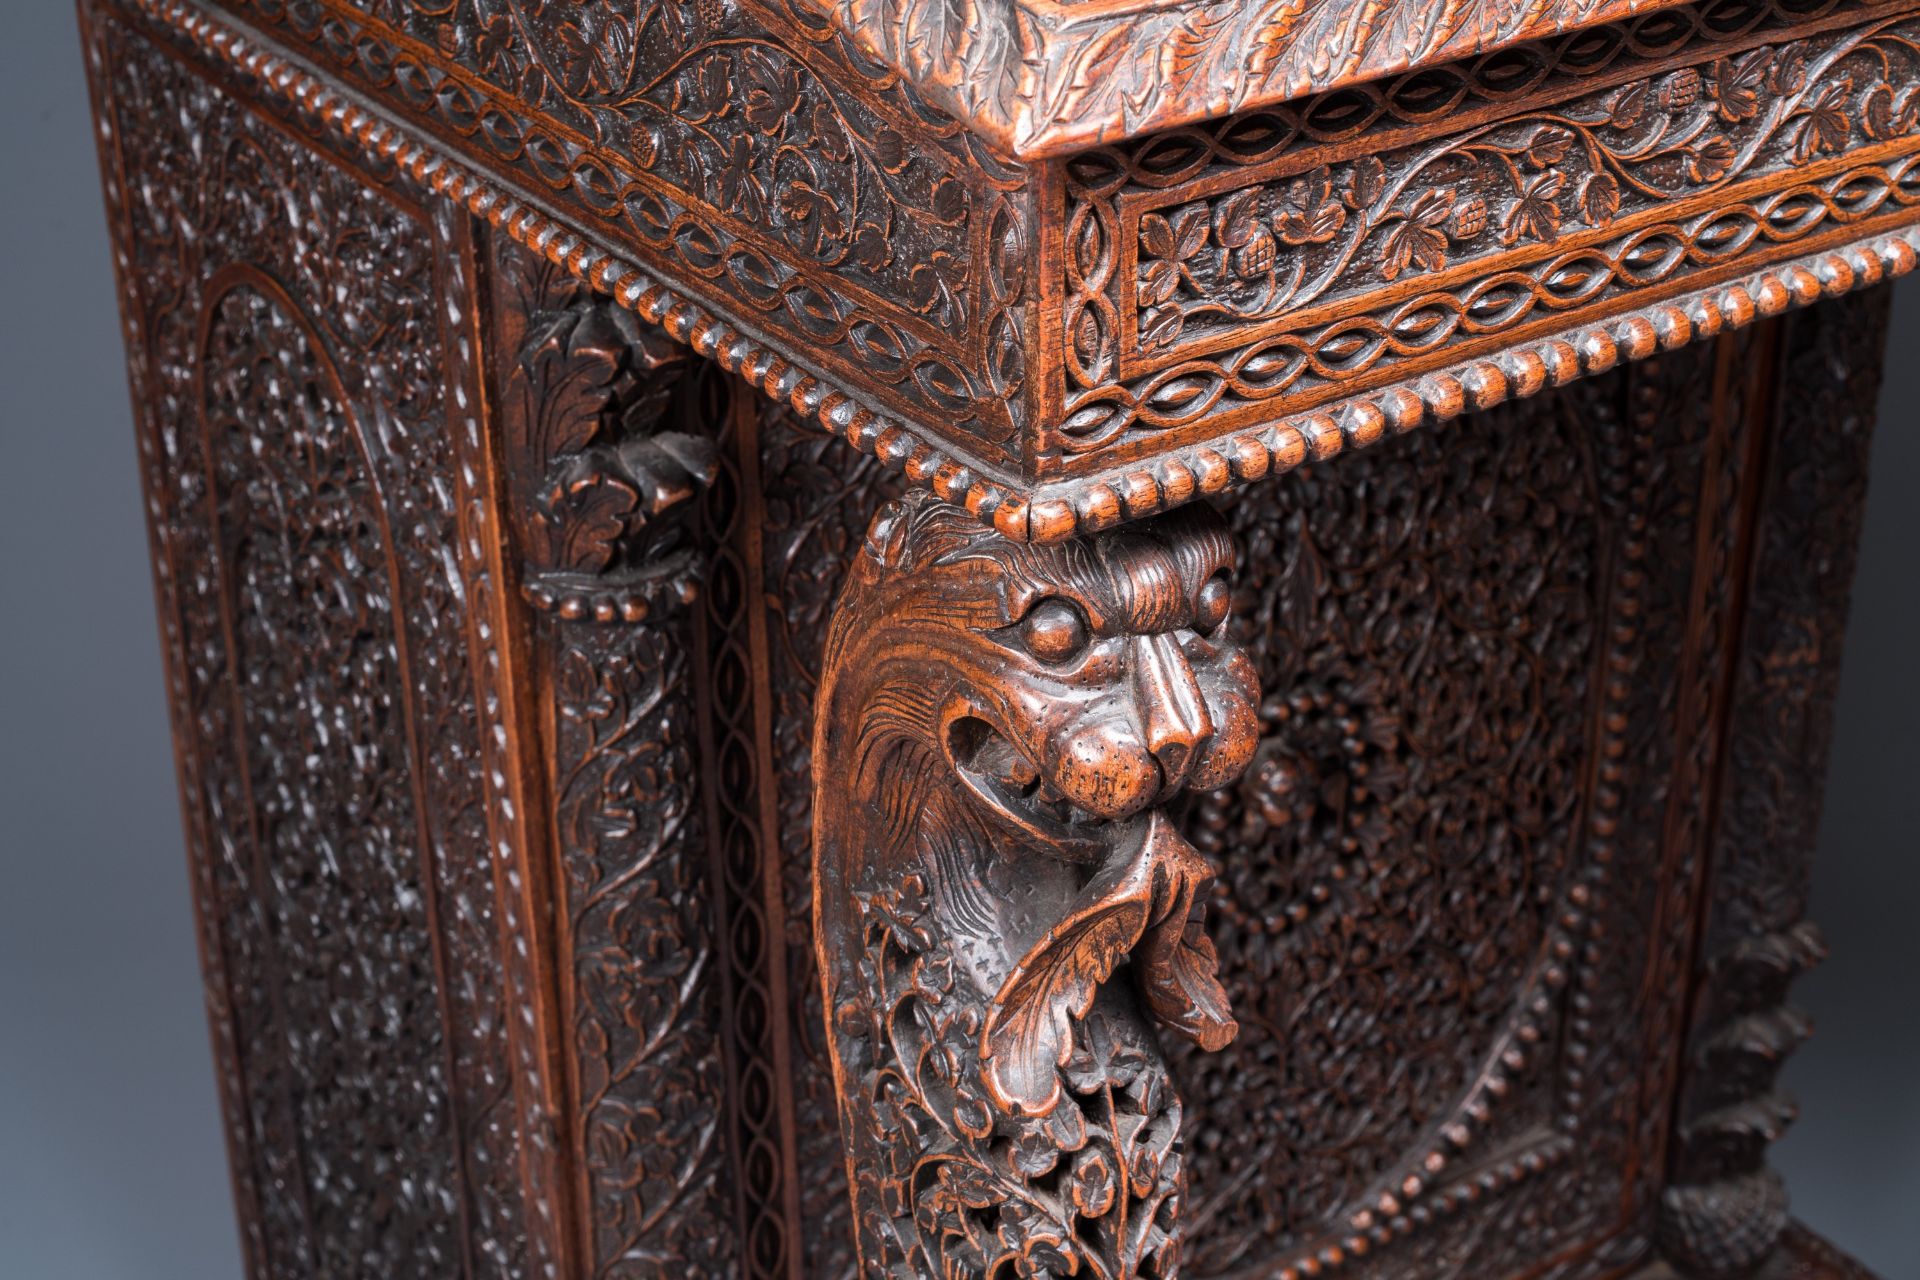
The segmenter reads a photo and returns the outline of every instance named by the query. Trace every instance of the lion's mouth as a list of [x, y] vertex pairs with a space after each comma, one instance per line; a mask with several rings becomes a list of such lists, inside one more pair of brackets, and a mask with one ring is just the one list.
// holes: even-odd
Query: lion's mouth
[[1036, 765], [1028, 759], [1005, 737], [979, 718], [967, 717], [955, 721], [949, 729], [949, 750], [957, 774], [983, 805], [1020, 831], [1074, 860], [1092, 860], [1107, 848], [1100, 831], [1112, 821], [1079, 806], [1050, 783]]

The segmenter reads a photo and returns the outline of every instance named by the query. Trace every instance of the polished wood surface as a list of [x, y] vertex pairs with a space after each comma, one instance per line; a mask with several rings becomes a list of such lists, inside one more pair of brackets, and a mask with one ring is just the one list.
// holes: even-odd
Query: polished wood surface
[[1794, 1225], [1765, 1149], [1793, 1118], [1776, 1073], [1809, 1030], [1787, 988], [1824, 950], [1804, 908], [1886, 322], [1887, 280], [1920, 262], [1920, 12], [1907, 2], [1738, 0], [1497, 13], [1470, 5], [819, 5], [816, 0], [83, 0], [81, 8], [122, 301], [204, 966], [247, 1266], [257, 1276], [1217, 1277], [1854, 1279], [1862, 1271]]

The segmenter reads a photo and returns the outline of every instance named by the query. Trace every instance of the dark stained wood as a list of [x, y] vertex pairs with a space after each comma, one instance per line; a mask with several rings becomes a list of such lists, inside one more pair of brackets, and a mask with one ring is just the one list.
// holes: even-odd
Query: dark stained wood
[[1887, 280], [1920, 262], [1920, 10], [1907, 0], [1721, 0], [1494, 12], [1472, 4], [832, 5], [796, 0], [81, 0], [134, 398], [203, 963], [247, 1268], [254, 1277], [778, 1278], [1251, 1277], [1377, 1280], [1856, 1280], [1866, 1273], [1794, 1224], [1765, 1150], [1794, 1116], [1776, 1074], [1808, 1029], [1787, 988], [1825, 947], [1806, 917], [1807, 883], [1885, 329]]

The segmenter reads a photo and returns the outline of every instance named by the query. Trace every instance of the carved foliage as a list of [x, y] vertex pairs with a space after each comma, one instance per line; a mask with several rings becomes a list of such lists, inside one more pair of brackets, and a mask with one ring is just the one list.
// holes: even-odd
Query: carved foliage
[[679, 520], [664, 518], [712, 477], [717, 459], [712, 441], [682, 431], [657, 429], [686, 352], [630, 313], [570, 282], [528, 281], [524, 269], [516, 275], [523, 312], [513, 323], [524, 326], [505, 382], [515, 428], [509, 435], [515, 505], [527, 567], [527, 597], [570, 617], [642, 621], [652, 595], [690, 590], [694, 568]]
[[891, 3], [886, 0], [809, 0], [882, 60], [912, 76], [929, 96], [1020, 156], [1055, 154], [1358, 82], [1662, 8], [1603, 0], [1558, 0], [1515, 11], [1479, 0], [1439, 7], [1403, 2], [1371, 7], [1342, 4], [1304, 6], [1293, 0], [1236, 3], [1184, 0], [1111, 10], [1088, 5], [1044, 6], [1025, 0], [969, 0], [963, 4]]
[[751, 329], [772, 329], [872, 386], [910, 412], [977, 444], [1006, 444], [1024, 417], [1023, 299], [1025, 218], [1010, 216], [1022, 171], [993, 156], [955, 124], [928, 112], [889, 78], [869, 79], [798, 33], [780, 34], [750, 8], [677, 1], [532, 6], [510, 0], [319, 0], [304, 9], [268, 0], [223, 0], [229, 9], [320, 56], [338, 76], [567, 207], [584, 224], [623, 239]]
[[[1676, 282], [1697, 271], [1901, 210], [1920, 200], [1913, 139], [1920, 126], [1914, 19], [1892, 18], [1772, 45], [1702, 35], [1670, 40], [1698, 62], [1584, 93], [1581, 72], [1594, 53], [1578, 43], [1531, 52], [1552, 70], [1523, 112], [1454, 124], [1437, 107], [1448, 99], [1508, 102], [1507, 66], [1418, 74], [1369, 94], [1341, 94], [1066, 161], [1071, 205], [1066, 260], [1067, 393], [1053, 445], [1071, 456], [1271, 401], [1290, 412], [1339, 394], [1361, 376], [1407, 361], [1422, 369], [1463, 343], [1516, 332], [1558, 313]], [[1373, 119], [1379, 142], [1360, 156], [1319, 144], [1353, 136], [1354, 118]], [[1771, 189], [1759, 195], [1747, 183], [1764, 176]]]
[[96, 20], [92, 67], [109, 127], [110, 181], [136, 385], [189, 832], [249, 1260], [260, 1273], [525, 1275], [530, 1261], [491, 869], [467, 855], [488, 843], [479, 728], [461, 585], [447, 576], [461, 489], [446, 423], [444, 340], [435, 303], [447, 266], [407, 194], [303, 148], [110, 20]]
[[[587, 1275], [626, 1278], [667, 1266], [702, 1274], [724, 1273], [739, 1265], [728, 1182], [722, 980], [701, 829], [696, 717], [686, 608], [699, 569], [683, 527], [695, 481], [712, 467], [711, 441], [660, 427], [674, 361], [657, 359], [651, 336], [619, 329], [606, 302], [580, 290], [565, 274], [500, 239], [494, 250], [497, 349], [512, 354], [501, 418], [512, 489], [526, 494], [523, 554], [533, 567], [526, 592], [537, 604], [556, 582], [565, 588], [536, 638], [553, 699], [549, 764], [564, 997], [562, 1019], [576, 1102], [562, 1123], [583, 1180]], [[602, 537], [553, 537], [595, 511], [551, 496], [616, 490], [617, 530]]]
[[[868, 1268], [928, 1274], [1171, 1275], [1177, 1270], [1180, 1112], [1147, 1015], [1165, 1032], [1217, 1048], [1234, 1032], [1196, 907], [1206, 867], [1157, 806], [1189, 786], [1219, 786], [1243, 768], [1253, 744], [1253, 674], [1243, 655], [1220, 642], [1232, 548], [1204, 508], [1103, 538], [1046, 549], [1018, 547], [922, 494], [878, 516], [834, 617], [823, 667], [815, 745], [815, 923], [861, 1252]], [[1108, 982], [1130, 956], [1133, 983]]]
[[830, 437], [803, 429], [787, 408], [761, 400], [755, 406], [760, 480], [763, 597], [767, 604], [769, 695], [771, 700], [770, 759], [775, 774], [777, 839], [770, 841], [785, 910], [785, 950], [791, 1011], [789, 1018], [800, 1204], [807, 1275], [826, 1280], [852, 1275], [854, 1236], [812, 927], [812, 852], [814, 699], [831, 608], [873, 512], [900, 493], [900, 478], [870, 459], [852, 456]]
[[[1473, 1123], [1451, 1111], [1540, 980], [1539, 956], [1565, 908], [1578, 859], [1581, 767], [1588, 745], [1588, 682], [1601, 610], [1595, 579], [1605, 534], [1591, 459], [1579, 441], [1604, 385], [1552, 395], [1530, 414], [1505, 409], [1460, 425], [1449, 438], [1411, 437], [1370, 454], [1302, 472], [1230, 508], [1248, 562], [1231, 624], [1262, 670], [1262, 746], [1238, 788], [1207, 799], [1194, 815], [1195, 839], [1221, 866], [1213, 902], [1235, 1005], [1252, 1013], [1241, 1043], [1223, 1056], [1179, 1061], [1194, 1116], [1194, 1263], [1206, 1275], [1259, 1259], [1262, 1236], [1292, 1241], [1340, 1218], [1421, 1155], [1440, 1122]], [[1259, 1098], [1260, 1124], [1245, 1123], [1246, 1098]]]

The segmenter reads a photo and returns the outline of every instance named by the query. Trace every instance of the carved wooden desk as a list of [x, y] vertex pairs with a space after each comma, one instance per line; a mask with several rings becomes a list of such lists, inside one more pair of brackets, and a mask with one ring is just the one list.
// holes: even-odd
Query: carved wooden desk
[[1807, 1028], [1784, 989], [1822, 950], [1803, 912], [1888, 296], [1920, 247], [1920, 2], [1849, 0], [1146, 0], [83, 0], [211, 1011], [248, 1269], [266, 1277], [1278, 1277], [1861, 1276], [1789, 1220], [1764, 1148], [1792, 1116], [1774, 1074]]

